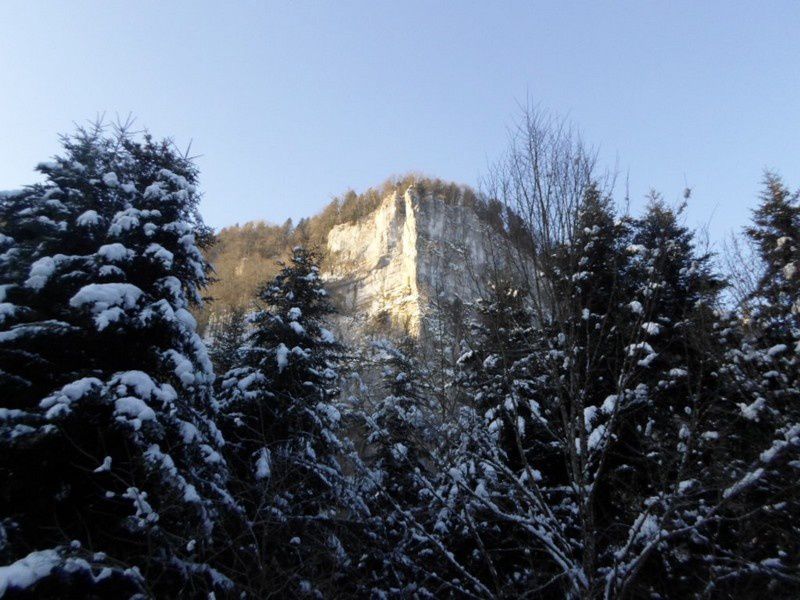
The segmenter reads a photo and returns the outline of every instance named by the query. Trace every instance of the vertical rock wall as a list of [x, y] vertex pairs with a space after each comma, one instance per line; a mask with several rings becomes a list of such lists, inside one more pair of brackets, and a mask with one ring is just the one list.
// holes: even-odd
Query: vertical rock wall
[[363, 334], [365, 329], [374, 328], [417, 337], [422, 335], [438, 308], [454, 301], [471, 302], [477, 295], [482, 277], [493, 265], [487, 244], [492, 244], [490, 231], [471, 207], [447, 202], [432, 195], [420, 195], [412, 186], [403, 194], [394, 193], [386, 197], [376, 211], [357, 222], [334, 227], [328, 236], [329, 268], [326, 274], [327, 283], [347, 324], [343, 333], [347, 337]]

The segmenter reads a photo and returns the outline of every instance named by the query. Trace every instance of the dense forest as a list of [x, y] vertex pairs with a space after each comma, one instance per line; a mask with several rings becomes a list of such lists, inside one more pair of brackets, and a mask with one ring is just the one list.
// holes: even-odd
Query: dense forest
[[[459, 339], [445, 328], [428, 332], [454, 349], [454, 361], [425, 362], [420, 339], [380, 339], [367, 354], [341, 345], [330, 322], [334, 308], [323, 278], [325, 236], [332, 227], [367, 215], [387, 193], [410, 184], [400, 177], [364, 194], [347, 193], [314, 218], [284, 225], [250, 224], [212, 233], [199, 216], [198, 167], [169, 141], [97, 125], [63, 138], [60, 155], [37, 167], [42, 180], [0, 199], [0, 598], [797, 598], [800, 590], [800, 200], [775, 173], [767, 173], [750, 222], [724, 256], [716, 256], [685, 223], [686, 202], [673, 207], [654, 192], [639, 215], [625, 212], [589, 150], [567, 131], [531, 114], [520, 124], [506, 154], [478, 192], [430, 180], [438, 195], [472, 203], [504, 236], [504, 267], [470, 303]], [[208, 295], [232, 308], [207, 348], [196, 320]], [[366, 366], [381, 374], [377, 383], [351, 385]], [[357, 392], [342, 394], [344, 380]]]

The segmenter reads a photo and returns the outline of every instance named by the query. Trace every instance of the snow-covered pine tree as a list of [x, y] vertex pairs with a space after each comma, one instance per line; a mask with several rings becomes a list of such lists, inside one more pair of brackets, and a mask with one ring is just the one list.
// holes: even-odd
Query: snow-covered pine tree
[[618, 326], [631, 321], [623, 302], [629, 223], [615, 218], [612, 204], [594, 188], [589, 189], [574, 217], [571, 239], [544, 260], [548, 276], [538, 287], [549, 291], [545, 296], [527, 294], [518, 286], [501, 281], [479, 305], [479, 316], [468, 351], [461, 357], [459, 383], [466, 396], [454, 449], [442, 456], [443, 475], [437, 489], [431, 490], [432, 530], [446, 551], [438, 573], [448, 573], [449, 586], [481, 597], [516, 596], [534, 588], [543, 594], [581, 595], [591, 593], [598, 542], [597, 473], [605, 426], [613, 412], [605, 400], [618, 384], [615, 359], [622, 335]]
[[[753, 225], [746, 229], [746, 235], [756, 244], [761, 264], [761, 277], [751, 300], [748, 326], [750, 342], [765, 368], [770, 383], [766, 386], [769, 395], [767, 402], [750, 408], [755, 412], [779, 412], [780, 418], [796, 422], [800, 421], [800, 303], [800, 191], [791, 194], [779, 177], [772, 173], [766, 173], [760, 205], [754, 213]], [[769, 414], [763, 416], [768, 420]]]
[[382, 377], [385, 396], [376, 403], [368, 421], [370, 432], [367, 440], [370, 445], [372, 457], [383, 478], [381, 482], [386, 492], [396, 499], [410, 500], [414, 497], [417, 486], [414, 472], [423, 462], [423, 458], [430, 447], [429, 433], [426, 428], [426, 423], [430, 418], [430, 386], [425, 380], [424, 369], [414, 357], [416, 351], [414, 340], [405, 339], [396, 344], [386, 341], [380, 344], [380, 361], [382, 365]]
[[215, 372], [223, 374], [227, 372], [238, 363], [237, 355], [244, 342], [247, 331], [247, 315], [245, 309], [239, 306], [234, 306], [223, 314], [211, 327], [211, 340], [209, 354], [215, 368]]
[[223, 378], [221, 396], [227, 421], [225, 428], [232, 468], [236, 470], [236, 485], [247, 503], [254, 536], [258, 572], [253, 574], [252, 584], [259, 594], [321, 593], [346, 571], [348, 559], [336, 534], [340, 515], [354, 508], [345, 497], [347, 488], [339, 461], [345, 449], [339, 437], [341, 414], [335, 403], [338, 392], [337, 354], [338, 346], [323, 320], [333, 309], [320, 279], [316, 256], [302, 247], [296, 247], [289, 262], [258, 293], [259, 310], [251, 317], [251, 330], [239, 354], [241, 362]]
[[223, 441], [213, 421], [212, 367], [188, 307], [199, 301], [209, 268], [199, 248], [208, 234], [197, 212], [197, 170], [191, 160], [176, 152], [171, 143], [117, 131], [110, 135], [99, 125], [63, 138], [63, 154], [37, 167], [44, 180], [6, 198], [0, 203], [3, 252], [0, 262], [3, 316], [0, 326], [0, 479], [0, 556], [7, 564], [3, 591], [43, 597], [118, 595], [136, 592], [165, 596], [231, 589], [230, 581], [216, 570], [209, 557], [219, 553], [220, 513], [236, 510], [226, 491], [227, 470], [220, 451]]
[[[797, 581], [797, 546], [792, 531], [793, 515], [797, 515], [797, 495], [788, 461], [797, 453], [798, 431], [790, 426], [778, 427], [757, 415], [763, 406], [761, 377], [753, 367], [755, 356], [744, 337], [740, 321], [720, 311], [718, 295], [724, 283], [712, 269], [709, 255], [696, 250], [693, 234], [678, 222], [679, 213], [654, 197], [643, 218], [638, 220], [632, 249], [637, 258], [633, 270], [640, 273], [636, 305], [643, 307], [645, 339], [629, 346], [627, 354], [634, 362], [635, 401], [622, 399], [623, 415], [630, 426], [620, 438], [622, 459], [637, 475], [627, 504], [620, 504], [621, 522], [629, 524], [628, 535], [610, 546], [611, 567], [605, 576], [607, 594], [753, 597], [767, 586], [771, 593], [790, 594]], [[765, 530], [773, 531], [770, 545], [758, 540]]]
[[760, 206], [754, 211], [753, 225], [746, 229], [747, 236], [756, 244], [763, 266], [761, 277], [755, 296], [758, 302], [751, 317], [761, 330], [760, 335], [767, 340], [785, 344], [796, 344], [800, 337], [800, 191], [791, 193], [775, 173], [766, 173]]
[[[619, 405], [619, 423], [614, 463], [617, 476], [609, 477], [609, 492], [617, 497], [615, 520], [630, 527], [629, 534], [613, 541], [605, 561], [614, 565], [607, 583], [609, 590], [655, 594], [684, 589], [687, 569], [695, 572], [695, 582], [708, 565], [690, 565], [688, 557], [701, 548], [675, 532], [686, 525], [679, 515], [685, 506], [688, 513], [696, 509], [701, 485], [715, 488], [715, 476], [703, 468], [707, 449], [701, 435], [725, 407], [719, 374], [726, 341], [717, 308], [718, 295], [724, 284], [711, 268], [709, 254], [697, 251], [693, 233], [678, 221], [685, 204], [674, 210], [653, 194], [643, 217], [634, 222], [634, 237], [628, 249], [633, 259], [628, 273], [633, 285], [628, 303], [633, 328], [618, 357], [628, 365], [629, 382], [615, 400]], [[664, 532], [671, 531], [655, 551], [656, 523]]]
[[707, 586], [711, 593], [750, 596], [766, 592], [773, 596], [793, 597], [800, 593], [800, 528], [800, 488], [797, 484], [796, 468], [800, 463], [800, 316], [800, 282], [796, 270], [800, 263], [800, 193], [791, 194], [777, 175], [766, 173], [760, 206], [754, 212], [753, 224], [744, 231], [756, 248], [760, 264], [740, 266], [759, 272], [759, 285], [746, 304], [742, 322], [728, 327], [737, 334], [734, 344], [728, 344], [727, 361], [724, 367], [730, 409], [713, 432], [717, 454], [713, 460], [726, 466], [720, 478], [721, 498], [713, 510], [720, 522], [718, 539], [723, 551], [717, 552], [714, 577]]
[[[477, 302], [477, 317], [471, 325], [472, 335], [466, 350], [459, 359], [458, 387], [463, 392], [466, 405], [461, 411], [460, 424], [464, 429], [454, 450], [442, 456], [444, 472], [438, 489], [430, 494], [438, 500], [433, 528], [465, 569], [482, 583], [462, 582], [466, 587], [482, 595], [512, 596], [553, 576], [552, 564], [534, 558], [535, 539], [531, 539], [526, 530], [507, 516], [527, 513], [530, 506], [526, 496], [541, 480], [543, 470], [562, 470], [559, 456], [553, 452], [553, 433], [542, 426], [550, 416], [552, 405], [540, 402], [544, 382], [537, 375], [539, 354], [544, 348], [535, 319], [525, 303], [528, 296], [510, 280], [498, 279], [489, 285], [486, 295]], [[451, 583], [461, 582], [464, 576], [450, 568]]]
[[746, 229], [747, 236], [755, 243], [759, 253], [761, 277], [752, 299], [751, 310], [747, 317], [748, 339], [751, 357], [760, 362], [765, 393], [769, 395], [768, 401], [748, 407], [756, 421], [763, 410], [763, 420], [777, 422], [772, 417], [783, 421], [782, 426], [800, 422], [800, 191], [791, 194], [776, 174], [768, 173], [765, 179], [765, 188], [761, 196], [761, 204], [754, 214], [754, 224]]
[[431, 400], [433, 396], [427, 373], [416, 357], [419, 353], [417, 340], [405, 338], [396, 343], [386, 340], [375, 343], [376, 365], [381, 371], [380, 391], [384, 394], [364, 416], [366, 427], [366, 448], [361, 469], [366, 504], [371, 516], [367, 521], [365, 549], [359, 561], [359, 569], [364, 574], [363, 591], [372, 595], [402, 596], [416, 590], [423, 581], [413, 553], [420, 547], [415, 535], [420, 514], [426, 512], [419, 494], [430, 474], [430, 454], [434, 446]]

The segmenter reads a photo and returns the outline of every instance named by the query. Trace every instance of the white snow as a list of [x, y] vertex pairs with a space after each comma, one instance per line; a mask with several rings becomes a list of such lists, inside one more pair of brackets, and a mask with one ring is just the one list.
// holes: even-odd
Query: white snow
[[585, 427], [587, 432], [590, 432], [593, 424], [597, 417], [598, 412], [598, 408], [595, 406], [589, 406], [584, 409], [584, 421]]
[[180, 308], [175, 311], [175, 315], [176, 319], [189, 329], [192, 331], [195, 331], [197, 326], [197, 321], [189, 311], [183, 308]]
[[173, 253], [167, 250], [162, 245], [155, 243], [151, 243], [144, 252], [144, 254], [158, 261], [166, 268], [171, 268], [173, 263], [174, 256]]
[[485, 369], [491, 369], [495, 367], [500, 360], [500, 357], [495, 354], [491, 354], [487, 356], [483, 362], [482, 367]]
[[320, 327], [320, 337], [322, 342], [331, 344], [335, 342], [335, 337], [331, 331], [325, 328]]
[[628, 304], [628, 306], [633, 313], [638, 314], [643, 314], [644, 310], [642, 304], [638, 301], [634, 300]]
[[334, 423], [338, 423], [341, 419], [341, 415], [340, 411], [330, 404], [325, 402], [321, 402], [316, 405], [317, 412], [325, 415], [330, 422]]
[[107, 472], [111, 470], [112, 458], [111, 456], [106, 456], [103, 461], [102, 464], [92, 472], [97, 473]]
[[258, 372], [254, 372], [240, 379], [236, 385], [240, 390], [245, 391], [255, 382], [259, 382], [263, 380], [263, 376]]
[[180, 280], [173, 276], [168, 276], [158, 280], [157, 284], [159, 288], [170, 294], [173, 299], [180, 297], [182, 289]]
[[756, 482], [763, 474], [764, 472], [763, 468], [759, 468], [754, 471], [748, 473], [732, 486], [726, 489], [723, 493], [723, 497], [727, 498], [737, 493]]
[[153, 397], [163, 401], [170, 401], [176, 399], [177, 395], [171, 386], [158, 386], [146, 372], [135, 370], [117, 373], [111, 382], [111, 385], [119, 385], [125, 387], [119, 388], [120, 392], [124, 394], [130, 389], [134, 390], [138, 396], [144, 399], [149, 399]]
[[606, 429], [605, 425], [600, 424], [597, 428], [593, 430], [589, 436], [587, 442], [588, 448], [591, 452], [597, 449], [603, 439]]
[[80, 379], [63, 386], [59, 391], [43, 399], [38, 406], [46, 410], [45, 417], [49, 419], [56, 417], [60, 415], [69, 413], [71, 403], [80, 399], [96, 388], [102, 387], [102, 382], [96, 378], [91, 377]]
[[110, 244], [104, 245], [98, 249], [97, 254], [107, 260], [113, 262], [117, 262], [127, 260], [134, 256], [134, 252], [128, 249], [122, 243], [114, 243]]
[[642, 359], [637, 362], [638, 365], [644, 367], [649, 367], [649, 366], [654, 359], [657, 358], [658, 354], [653, 352], [653, 353], [648, 354], [645, 358]]
[[50, 277], [56, 269], [57, 263], [54, 257], [46, 256], [35, 261], [31, 266], [29, 273], [29, 277], [25, 283], [27, 287], [38, 290], [44, 287]]
[[297, 307], [293, 307], [288, 311], [287, 315], [290, 320], [295, 320], [299, 319], [302, 315], [302, 311], [298, 308]]
[[279, 373], [283, 371], [288, 365], [288, 360], [289, 350], [285, 344], [280, 343], [276, 350], [276, 359]]
[[184, 493], [183, 497], [185, 501], [193, 503], [200, 503], [201, 499], [194, 485], [187, 483], [184, 489]]
[[105, 185], [109, 187], [116, 187], [120, 184], [116, 173], [112, 172], [108, 172], [103, 175], [102, 179]]
[[651, 514], [647, 514], [639, 517], [634, 526], [639, 528], [636, 538], [644, 540], [651, 540], [656, 538], [660, 533], [660, 529], [657, 517]]
[[32, 552], [25, 557], [9, 565], [0, 567], [0, 597], [4, 596], [9, 589], [24, 590], [34, 585], [41, 579], [49, 575], [62, 561], [58, 553], [52, 549]]
[[124, 276], [124, 271], [118, 267], [113, 265], [102, 265], [98, 271], [98, 273], [101, 277]]
[[602, 413], [609, 414], [613, 413], [617, 403], [618, 397], [617, 395], [608, 395], [605, 399], [601, 406]]
[[135, 487], [129, 487], [122, 496], [131, 500], [136, 510], [136, 517], [140, 526], [144, 528], [147, 524], [157, 522], [160, 516], [154, 511], [152, 507], [147, 501], [147, 493]]
[[159, 198], [163, 195], [162, 182], [155, 182], [144, 189], [143, 196], [146, 199], [155, 199]]
[[258, 453], [258, 457], [256, 461], [255, 474], [256, 481], [269, 478], [271, 474], [271, 454], [269, 449], [262, 447]]
[[131, 209], [127, 211], [121, 211], [115, 214], [109, 228], [108, 233], [113, 236], [117, 236], [126, 231], [131, 229], [139, 224], [138, 211], [134, 209]]
[[786, 351], [788, 347], [784, 344], [778, 344], [769, 349], [767, 353], [771, 358]]
[[96, 315], [94, 319], [98, 331], [102, 331], [112, 323], [121, 319], [125, 312], [120, 307], [114, 307], [103, 311]]
[[93, 313], [99, 313], [113, 306], [120, 306], [126, 309], [134, 308], [143, 292], [136, 285], [125, 283], [108, 283], [104, 284], [90, 284], [81, 288], [69, 301], [70, 306], [78, 308], [90, 304]]
[[129, 397], [118, 398], [115, 402], [115, 414], [129, 418], [135, 429], [139, 429], [142, 422], [155, 419], [155, 413], [141, 398]]
[[200, 433], [196, 426], [191, 423], [186, 421], [182, 421], [180, 425], [181, 436], [184, 443], [189, 444], [201, 438]]
[[641, 327], [650, 335], [655, 335], [659, 334], [661, 328], [659, 324], [652, 322], [643, 323]]
[[626, 349], [628, 356], [632, 356], [640, 350], [642, 350], [649, 354], [653, 354], [653, 348], [646, 342], [640, 342], [638, 343], [629, 345]]
[[165, 353], [170, 358], [175, 366], [174, 372], [184, 385], [193, 385], [196, 381], [195, 368], [192, 362], [187, 358], [185, 356], [174, 350], [169, 350]]
[[185, 177], [179, 175], [167, 169], [163, 168], [159, 171], [159, 175], [164, 178], [169, 180], [182, 190], [191, 190], [193, 186], [189, 185]]
[[784, 276], [787, 280], [792, 279], [797, 271], [796, 263], [790, 262], [783, 267], [782, 272]]
[[147, 218], [160, 216], [160, 211], [156, 210], [141, 210], [134, 208], [130, 208], [117, 212], [113, 217], [108, 233], [113, 236], [117, 236], [139, 225], [140, 223], [140, 218]]
[[398, 442], [393, 444], [390, 451], [394, 459], [399, 461], [403, 460], [407, 457], [408, 451], [408, 447], [402, 443]]
[[296, 321], [293, 321], [289, 322], [289, 327], [298, 335], [304, 335], [305, 333], [305, 329]]
[[742, 414], [747, 420], [758, 421], [759, 417], [759, 414], [764, 407], [766, 403], [765, 399], [763, 397], [759, 397], [749, 405], [742, 403], [738, 404]]
[[88, 210], [77, 217], [76, 222], [77, 226], [86, 227], [98, 224], [100, 222], [100, 218], [98, 214], [95, 210]]
[[5, 321], [7, 317], [12, 317], [17, 313], [18, 307], [12, 303], [4, 302], [0, 302], [0, 325]]
[[124, 283], [110, 283], [106, 284], [90, 284], [80, 289], [70, 300], [70, 305], [77, 308], [90, 305], [91, 312], [96, 316], [94, 320], [98, 330], [103, 330], [111, 323], [119, 320], [124, 314], [124, 309], [130, 309], [134, 307], [142, 295], [142, 291], [135, 285]]

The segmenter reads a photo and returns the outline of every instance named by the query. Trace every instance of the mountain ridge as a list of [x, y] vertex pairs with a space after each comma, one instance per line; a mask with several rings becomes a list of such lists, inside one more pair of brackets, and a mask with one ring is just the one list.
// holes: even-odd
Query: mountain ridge
[[[376, 327], [417, 336], [422, 332], [424, 319], [434, 302], [441, 300], [436, 289], [442, 282], [446, 296], [452, 301], [458, 288], [475, 292], [474, 278], [466, 276], [468, 256], [485, 258], [482, 246], [501, 221], [499, 203], [487, 202], [469, 187], [435, 179], [407, 176], [357, 194], [350, 192], [334, 200], [317, 215], [294, 224], [289, 220], [282, 225], [254, 222], [222, 229], [218, 235], [218, 244], [207, 253], [217, 273], [207, 295], [214, 300], [198, 314], [201, 326], [213, 328], [215, 317], [233, 308], [248, 308], [258, 286], [276, 273], [279, 264], [296, 244], [309, 247], [319, 252], [323, 270], [340, 312], [349, 317], [358, 316], [359, 330]], [[446, 271], [437, 263], [445, 263], [450, 267]], [[403, 286], [411, 288], [411, 294], [404, 291]], [[360, 309], [364, 314], [354, 315]]]

